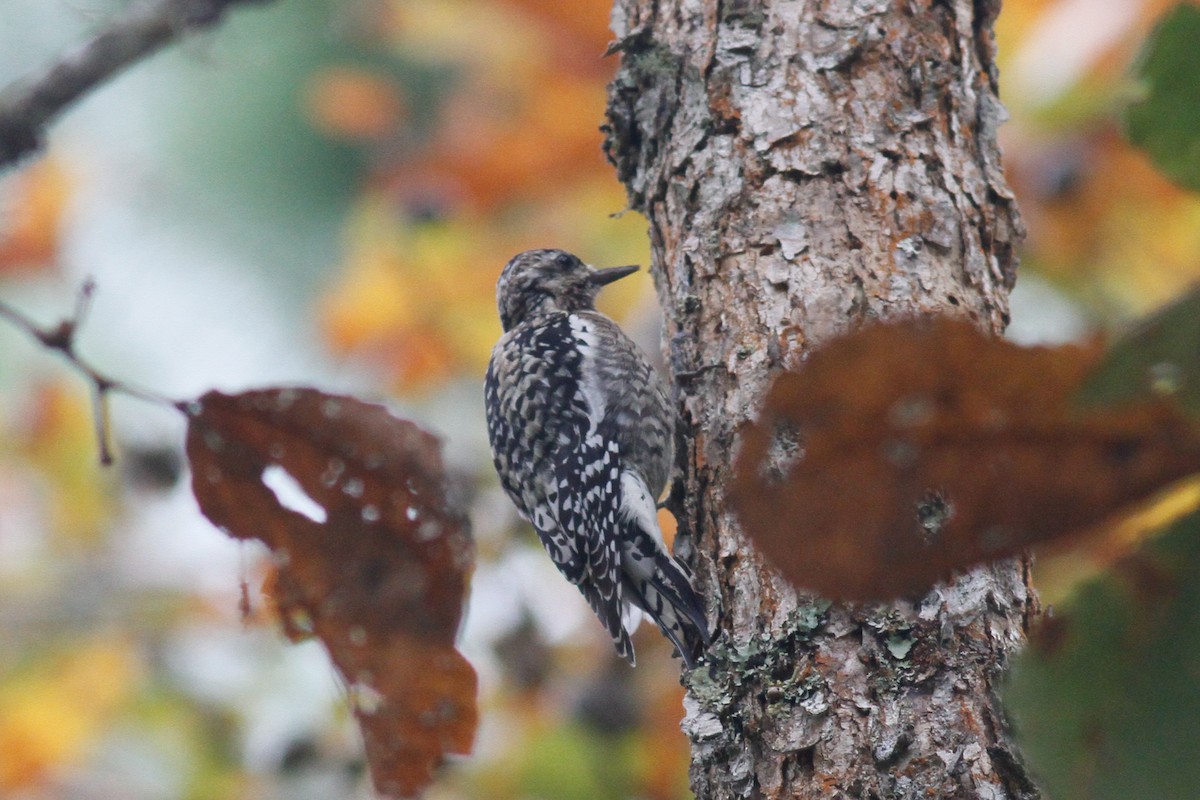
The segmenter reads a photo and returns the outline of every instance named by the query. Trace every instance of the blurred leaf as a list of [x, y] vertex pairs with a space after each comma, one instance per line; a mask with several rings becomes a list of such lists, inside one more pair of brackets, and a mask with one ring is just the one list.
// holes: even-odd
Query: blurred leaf
[[1200, 476], [1193, 476], [1174, 485], [1134, 512], [1104, 527], [1099, 534], [1060, 552], [1049, 551], [1039, 552], [1033, 564], [1033, 582], [1044, 606], [1057, 605], [1072, 595], [1083, 581], [1092, 579], [1138, 547], [1148, 538], [1161, 533], [1177, 520], [1200, 509]]
[[1022, 213], [1030, 217], [1029, 260], [1081, 299], [1107, 303], [1096, 311], [1111, 318], [1115, 309], [1131, 314], [1146, 311], [1171, 299], [1200, 279], [1200, 197], [1170, 182], [1142, 152], [1101, 126], [1022, 153], [1012, 164], [1013, 188], [1022, 200]]
[[1159, 24], [1145, 44], [1136, 76], [1146, 85], [1146, 96], [1125, 110], [1125, 123], [1129, 139], [1148, 153], [1160, 169], [1179, 184], [1195, 191], [1200, 191], [1200, 101], [1200, 27], [1200, 8], [1190, 3], [1179, 3]]
[[42, 269], [53, 265], [57, 256], [61, 221], [72, 189], [72, 184], [63, 166], [52, 157], [43, 157], [15, 175], [3, 200], [3, 210], [0, 214], [0, 275]]
[[1078, 533], [1200, 469], [1200, 433], [1189, 419], [1162, 403], [1085, 412], [1074, 409], [1070, 401], [1097, 356], [1083, 347], [1025, 348], [984, 335], [965, 321], [940, 318], [875, 325], [843, 337], [814, 352], [799, 372], [782, 374], [769, 392], [759, 422], [746, 430], [730, 497], [747, 532], [792, 582], [831, 598], [882, 599], [925, 590], [957, 569], [1018, 553], [1031, 544]]
[[[627, 199], [600, 152], [605, 86], [618, 62], [600, 57], [611, 35], [607, 31], [608, 4], [591, 1], [562, 8], [541, 0], [418, 0], [390, 5], [381, 23], [405, 58], [436, 64], [446, 79], [429, 114], [414, 113], [392, 137], [349, 222], [340, 279], [321, 305], [321, 327], [335, 350], [380, 365], [395, 381], [394, 390], [425, 393], [457, 375], [480, 376], [499, 331], [493, 288], [501, 266], [513, 254], [532, 247], [559, 246], [578, 252], [597, 264], [646, 262], [645, 221], [633, 214], [618, 222], [609, 217], [624, 208]], [[646, 287], [632, 282], [615, 288], [602, 301], [611, 309]]]
[[[258, 538], [270, 547], [278, 562], [274, 596], [285, 632], [294, 639], [314, 634], [324, 643], [346, 684], [363, 734], [376, 789], [386, 795], [410, 796], [428, 784], [444, 753], [469, 753], [476, 724], [475, 671], [454, 647], [473, 551], [461, 514], [447, 504], [438, 440], [408, 422], [394, 418], [383, 407], [306, 388], [259, 390], [231, 396], [210, 391], [190, 409], [187, 447], [196, 498], [208, 519], [237, 539]], [[272, 469], [287, 476], [282, 486], [268, 479]]]
[[405, 104], [396, 83], [379, 74], [359, 68], [342, 66], [320, 69], [309, 79], [306, 95], [306, 105], [309, 116], [317, 128], [329, 136], [348, 139], [381, 139], [397, 131], [405, 113]]
[[392, 26], [403, 51], [408, 56], [432, 63], [462, 65], [474, 70], [495, 71], [501, 74], [517, 77], [531, 64], [544, 61], [552, 38], [526, 17], [513, 13], [501, 3], [484, 0], [409, 0], [402, 3], [394, 3], [390, 10]]
[[641, 693], [640, 698], [644, 705], [645, 723], [635, 737], [633, 750], [630, 754], [636, 774], [637, 796], [653, 800], [676, 800], [693, 797], [688, 785], [688, 766], [690, 762], [689, 740], [680, 730], [680, 711], [683, 706], [684, 689], [675, 682], [665, 680], [650, 684], [652, 688]]
[[[647, 263], [645, 220], [637, 214], [609, 217], [625, 201], [621, 189], [610, 177], [602, 181], [590, 178], [556, 186], [556, 193], [494, 216], [460, 209], [444, 217], [433, 211], [405, 213], [392, 199], [376, 193], [365, 196], [350, 221], [346, 237], [348, 245], [340, 277], [321, 304], [321, 328], [334, 351], [372, 360], [394, 378], [396, 391], [408, 393], [431, 390], [455, 374], [481, 378], [491, 349], [501, 332], [495, 306], [495, 282], [503, 263], [517, 251], [551, 243], [579, 253], [596, 265]], [[635, 299], [647, 296], [651, 281], [636, 279], [617, 283], [600, 296], [600, 308], [620, 320]], [[420, 209], [423, 190], [407, 185], [411, 203]]]
[[1042, 622], [1030, 647], [1019, 658], [1003, 695], [1015, 718], [1018, 736], [1049, 796], [1059, 800], [1114, 800], [1137, 797], [1176, 800], [1194, 799], [1200, 780], [1200, 679], [1200, 517], [1191, 516], [1120, 564], [1107, 577], [1084, 588], [1064, 610]]
[[601, 55], [614, 37], [610, 28], [611, 5], [605, 2], [575, 3], [567, 4], [553, 0], [501, 0], [501, 4], [531, 15], [543, 21], [547, 28], [555, 32], [552, 40], [563, 53], [563, 57], [583, 62], [578, 67], [611, 75], [615, 59], [602, 59]]
[[490, 72], [474, 76], [445, 99], [440, 126], [425, 157], [397, 175], [399, 180], [434, 181], [448, 185], [472, 207], [494, 212], [504, 205], [559, 194], [578, 176], [599, 173], [611, 177], [611, 170], [602, 159], [599, 125], [604, 112], [605, 90], [603, 81], [544, 68], [520, 82], [503, 73]]
[[499, 268], [491, 265], [493, 258], [502, 264], [505, 255], [491, 256], [486, 249], [496, 243], [466, 220], [414, 223], [392, 218], [377, 203], [365, 205], [350, 232], [351, 247], [341, 282], [323, 302], [321, 327], [336, 350], [364, 352], [384, 364], [397, 381], [399, 390], [411, 392], [436, 385], [454, 373], [482, 373], [492, 345], [501, 333], [495, 309], [494, 281]]
[[122, 448], [121, 466], [124, 479], [129, 485], [142, 490], [151, 491], [166, 492], [173, 488], [180, 480], [182, 471], [182, 456], [177, 447], [159, 444], [153, 445], [131, 444]]
[[1005, 104], [1014, 117], [1006, 127], [1006, 138], [1021, 145], [1005, 148], [1005, 171], [1018, 198], [1029, 233], [1022, 255], [1022, 268], [1046, 273], [1101, 324], [1116, 317], [1133, 318], [1172, 299], [1200, 278], [1200, 197], [1167, 179], [1145, 151], [1130, 142], [1113, 110], [1132, 100], [1131, 62], [1157, 22], [1178, 5], [1178, 0], [1144, 0], [1103, 5], [1035, 0], [1010, 0], [996, 22], [1000, 72], [1004, 76]]
[[1080, 390], [1080, 401], [1090, 405], [1112, 405], [1151, 395], [1170, 396], [1194, 414], [1200, 414], [1200, 289], [1195, 289], [1189, 294], [1150, 317], [1110, 348], [1099, 365], [1088, 377]]
[[46, 512], [52, 522], [54, 532], [67, 541], [79, 544], [94, 544], [99, 540], [112, 516], [115, 505], [111, 488], [113, 475], [101, 469], [97, 452], [98, 446], [91, 404], [77, 386], [55, 382], [32, 387], [26, 414], [21, 422], [18, 435], [20, 451], [38, 471], [44, 480]]
[[93, 739], [101, 734], [120, 705], [127, 697], [140, 670], [131, 643], [123, 639], [100, 639], [79, 644], [75, 650], [54, 657], [53, 663], [35, 663], [18, 675], [6, 678], [0, 685], [0, 790], [17, 794], [17, 789], [34, 785], [51, 771], [81, 757]]
[[628, 789], [631, 776], [621, 769], [628, 766], [628, 759], [619, 758], [618, 742], [590, 731], [579, 724], [567, 723], [543, 729], [531, 737], [518, 756], [520, 797], [555, 798], [559, 800], [617, 800], [630, 797]]

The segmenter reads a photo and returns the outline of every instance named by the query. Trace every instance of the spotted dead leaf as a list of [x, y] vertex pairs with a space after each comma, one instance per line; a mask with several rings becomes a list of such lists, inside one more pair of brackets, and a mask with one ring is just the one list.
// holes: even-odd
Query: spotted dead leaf
[[983, 335], [963, 320], [937, 319], [872, 326], [843, 338], [814, 353], [799, 372], [781, 375], [768, 394], [759, 422], [746, 428], [730, 495], [745, 530], [774, 564], [797, 585], [833, 598], [868, 600], [921, 592], [958, 569], [1020, 552], [1029, 545], [1083, 531], [1200, 468], [1200, 435], [1192, 422], [1162, 401], [1114, 408], [1076, 409], [1071, 399], [1099, 354], [1089, 347], [1025, 348]]
[[343, 679], [361, 727], [376, 789], [385, 796], [410, 796], [427, 785], [444, 754], [470, 751], [476, 723], [476, 675], [455, 647], [473, 549], [461, 514], [446, 502], [438, 440], [411, 423], [391, 416], [383, 407], [306, 388], [261, 389], [231, 396], [212, 391], [188, 407], [187, 449], [195, 495], [205, 516], [234, 538], [263, 540], [276, 558], [277, 572], [273, 593], [285, 631], [294, 639], [315, 634], [325, 645]]

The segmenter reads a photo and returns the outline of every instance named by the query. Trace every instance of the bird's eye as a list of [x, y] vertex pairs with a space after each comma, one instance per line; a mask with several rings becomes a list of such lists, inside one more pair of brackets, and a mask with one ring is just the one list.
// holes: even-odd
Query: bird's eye
[[573, 259], [569, 254], [561, 253], [554, 259], [557, 266], [565, 270], [573, 265]]

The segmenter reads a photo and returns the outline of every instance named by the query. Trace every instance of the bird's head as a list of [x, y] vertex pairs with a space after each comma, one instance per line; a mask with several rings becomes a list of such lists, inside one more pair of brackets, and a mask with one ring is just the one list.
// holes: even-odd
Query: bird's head
[[538, 249], [523, 252], [511, 259], [503, 268], [497, 284], [497, 299], [502, 327], [506, 332], [528, 318], [556, 311], [575, 311], [593, 309], [596, 294], [601, 287], [636, 271], [637, 265], [595, 269], [571, 254], [558, 249]]

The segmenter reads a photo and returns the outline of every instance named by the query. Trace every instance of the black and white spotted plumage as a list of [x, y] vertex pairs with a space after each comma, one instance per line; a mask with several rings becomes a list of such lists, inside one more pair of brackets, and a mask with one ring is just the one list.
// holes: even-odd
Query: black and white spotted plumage
[[601, 286], [635, 271], [636, 266], [596, 270], [561, 250], [532, 250], [517, 255], [503, 269], [496, 289], [504, 334], [493, 350], [485, 385], [487, 420], [494, 462], [503, 486], [524, 517], [529, 520], [556, 566], [581, 591], [612, 638], [619, 654], [634, 663], [631, 635], [641, 611], [649, 615], [678, 649], [688, 666], [694, 666], [696, 651], [710, 640], [702, 605], [685, 570], [667, 552], [657, 522], [655, 501], [666, 485], [672, 459], [674, 417], [663, 382], [631, 340], [610, 319], [594, 310], [594, 298]]

